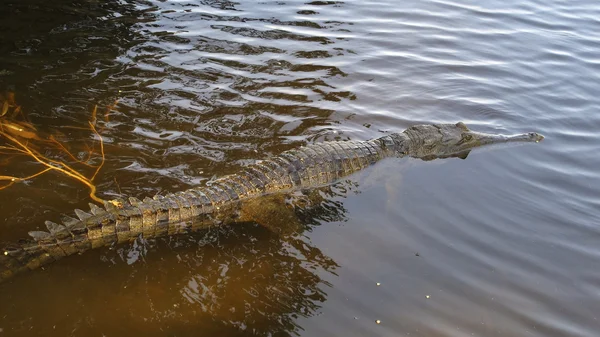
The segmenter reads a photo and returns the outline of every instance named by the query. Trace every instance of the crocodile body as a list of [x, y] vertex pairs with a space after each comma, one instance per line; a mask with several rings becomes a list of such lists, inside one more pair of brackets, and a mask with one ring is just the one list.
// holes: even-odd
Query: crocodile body
[[367, 141], [337, 141], [317, 143], [286, 151], [277, 156], [262, 161], [244, 168], [239, 173], [225, 176], [198, 187], [175, 193], [140, 200], [130, 197], [128, 201], [113, 200], [105, 203], [103, 208], [90, 204], [90, 213], [75, 209], [76, 218], [64, 217], [61, 224], [46, 221], [47, 231], [30, 232], [31, 239], [0, 246], [0, 281], [7, 279], [20, 272], [35, 269], [69, 255], [79, 254], [91, 249], [132, 241], [141, 236], [147, 239], [179, 234], [236, 221], [246, 221], [251, 219], [241, 219], [239, 210], [243, 202], [263, 195], [299, 189], [320, 187], [334, 182], [388, 157], [411, 157], [425, 159], [442, 158], [459, 155], [476, 147], [493, 143], [516, 141], [540, 141], [544, 137], [534, 133], [513, 136], [491, 135], [471, 131], [462, 123], [455, 124], [423, 125], [414, 126], [402, 132]]

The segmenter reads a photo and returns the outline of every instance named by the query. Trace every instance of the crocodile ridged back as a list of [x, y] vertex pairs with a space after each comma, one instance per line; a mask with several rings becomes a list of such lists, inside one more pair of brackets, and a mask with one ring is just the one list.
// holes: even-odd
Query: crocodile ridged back
[[387, 136], [379, 139], [364, 142], [350, 141], [317, 143], [286, 151], [277, 156], [246, 167], [239, 173], [222, 177], [208, 183], [204, 186], [192, 188], [181, 192], [140, 200], [130, 197], [128, 201], [114, 201], [105, 203], [104, 208], [90, 204], [90, 213], [75, 209], [78, 219], [65, 217], [62, 224], [45, 222], [49, 232], [39, 231], [29, 232], [33, 239], [23, 240], [14, 244], [2, 246], [0, 253], [0, 281], [23, 271], [35, 269], [64, 257], [99, 247], [132, 241], [141, 236], [146, 239], [183, 233], [236, 220], [240, 204], [243, 200], [266, 194], [292, 190], [298, 188], [312, 188], [326, 185], [352, 174], [384, 158], [398, 155], [393, 137]]

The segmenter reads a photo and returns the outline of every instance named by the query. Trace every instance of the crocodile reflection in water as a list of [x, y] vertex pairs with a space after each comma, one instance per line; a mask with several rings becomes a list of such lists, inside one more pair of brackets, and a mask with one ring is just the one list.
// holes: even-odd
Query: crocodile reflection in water
[[[303, 225], [284, 237], [256, 223], [243, 223], [202, 230], [196, 233], [159, 240], [145, 240], [139, 237], [132, 245], [123, 245], [112, 250], [100, 250], [74, 258], [69, 266], [58, 264], [48, 272], [16, 279], [0, 286], [0, 298], [8, 305], [0, 305], [0, 315], [5, 332], [18, 327], [20, 313], [27, 312], [32, 321], [56, 322], [67, 317], [82, 315], [93, 318], [86, 325], [88, 330], [81, 327], [78, 320], [67, 320], [57, 325], [53, 333], [57, 336], [70, 335], [72, 330], [81, 335], [92, 329], [101, 329], [106, 336], [126, 334], [121, 321], [125, 318], [140, 336], [159, 336], [166, 330], [180, 336], [299, 336], [303, 330], [301, 317], [311, 317], [319, 314], [332, 286], [328, 280], [334, 279], [339, 265], [311, 242], [304, 233], [323, 219], [343, 219], [346, 211], [336, 199], [344, 197], [348, 182], [340, 182], [334, 185], [308, 191], [308, 195], [294, 195], [300, 202], [294, 203], [293, 212], [298, 214]], [[60, 310], [47, 311], [44, 305], [30, 305], [36, 303], [60, 303]], [[31, 292], [27, 289], [52, 289], [52, 291]], [[114, 262], [123, 259], [128, 263]]]
[[346, 141], [317, 143], [284, 152], [277, 156], [244, 168], [242, 172], [217, 179], [209, 184], [173, 194], [140, 200], [131, 197], [128, 202], [118, 200], [105, 203], [104, 208], [91, 204], [91, 214], [80, 210], [74, 210], [78, 218], [64, 217], [62, 225], [47, 221], [48, 232], [39, 231], [29, 232], [33, 239], [0, 247], [0, 281], [20, 272], [37, 268], [66, 256], [84, 252], [90, 249], [134, 240], [141, 234], [145, 239], [179, 234], [194, 230], [236, 222], [252, 221], [252, 214], [261, 212], [244, 212], [244, 206], [259, 197], [293, 190], [314, 188], [327, 185], [388, 157], [411, 157], [426, 160], [451, 157], [465, 157], [468, 151], [484, 145], [511, 142], [540, 142], [544, 137], [536, 133], [530, 133], [508, 136], [483, 133], [472, 131], [463, 123], [451, 124], [417, 125], [409, 128], [403, 132], [390, 134], [370, 141]]

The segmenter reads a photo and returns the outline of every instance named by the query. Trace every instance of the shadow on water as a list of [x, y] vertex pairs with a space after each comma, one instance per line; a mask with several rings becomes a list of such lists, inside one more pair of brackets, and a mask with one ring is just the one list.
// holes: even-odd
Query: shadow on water
[[175, 335], [179, 336], [248, 335], [299, 335], [305, 330], [297, 320], [318, 315], [332, 285], [328, 280], [337, 277], [338, 264], [312, 243], [309, 234], [319, 226], [348, 221], [344, 200], [350, 195], [360, 193], [360, 185], [353, 180], [347, 179], [329, 186], [285, 194], [268, 195], [247, 202], [240, 212], [254, 212], [258, 222], [243, 223], [165, 238], [146, 240], [139, 238], [131, 244], [100, 248], [74, 257], [68, 257], [44, 268], [20, 275], [2, 284], [0, 295], [4, 304], [0, 308], [2, 329], [14, 335], [60, 335], [82, 336], [97, 333], [107, 335], [125, 335], [133, 332], [150, 336]]
[[[0, 308], [0, 328], [11, 335], [62, 335], [81, 336], [98, 333], [109, 336], [136, 333], [152, 336], [275, 335], [297, 335], [304, 329], [295, 322], [300, 317], [310, 317], [318, 314], [331, 284], [321, 278], [326, 274], [334, 275], [338, 265], [302, 234], [325, 220], [343, 220], [345, 211], [340, 200], [332, 200], [344, 196], [348, 182], [339, 184], [303, 195], [298, 193], [294, 195], [294, 212], [301, 227], [294, 226], [284, 233], [278, 233], [254, 223], [239, 224], [229, 227], [206, 230], [193, 234], [148, 241], [139, 239], [131, 244], [93, 251], [66, 260], [3, 284], [0, 291], [3, 304]], [[273, 208], [273, 217], [284, 218], [288, 215]]]

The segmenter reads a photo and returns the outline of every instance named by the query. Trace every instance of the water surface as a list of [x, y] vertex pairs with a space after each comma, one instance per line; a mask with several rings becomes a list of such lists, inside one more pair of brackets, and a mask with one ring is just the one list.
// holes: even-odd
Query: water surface
[[[297, 210], [302, 229], [285, 236], [264, 226], [249, 224], [162, 240], [136, 242], [69, 258], [0, 285], [0, 336], [130, 336], [237, 336], [241, 335], [368, 336], [597, 336], [600, 329], [600, 233], [599, 160], [600, 6], [596, 1], [400, 1], [123, 1], [106, 3], [86, 0], [28, 1], [7, 1], [0, 17], [0, 89], [14, 90], [17, 101], [42, 134], [60, 134], [64, 143], [81, 157], [97, 138], [85, 127], [96, 104], [107, 160], [96, 181], [100, 197], [108, 199], [123, 195], [142, 197], [182, 190], [293, 147], [326, 140], [366, 140], [422, 123], [466, 122], [474, 130], [497, 133], [540, 132], [546, 136], [544, 143], [492, 148], [471, 153], [466, 160], [386, 160], [330, 188], [295, 198], [315, 205]], [[11, 241], [43, 227], [44, 220], [56, 220], [91, 201], [85, 186], [64, 176], [50, 173], [0, 191], [0, 240]], [[40, 168], [28, 158], [2, 155], [0, 175], [27, 176]]]

